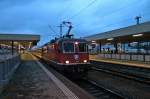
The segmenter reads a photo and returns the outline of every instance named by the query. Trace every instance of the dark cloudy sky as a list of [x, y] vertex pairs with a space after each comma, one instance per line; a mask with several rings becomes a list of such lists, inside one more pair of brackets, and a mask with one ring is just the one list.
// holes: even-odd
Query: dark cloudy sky
[[[48, 41], [54, 37], [54, 35], [59, 35], [59, 28], [57, 27], [62, 21], [67, 20], [72, 22], [74, 27], [72, 32], [75, 36], [76, 37], [82, 37], [93, 34], [111, 30], [135, 24], [135, 22], [134, 17], [138, 15], [142, 16], [141, 22], [145, 22], [150, 20], [150, 0], [0, 0], [0, 33], [15, 33], [24, 34], [22, 33], [29, 34], [40, 34], [41, 38], [40, 45]], [[51, 26], [56, 33], [57, 34], [53, 33], [49, 27], [49, 25]]]

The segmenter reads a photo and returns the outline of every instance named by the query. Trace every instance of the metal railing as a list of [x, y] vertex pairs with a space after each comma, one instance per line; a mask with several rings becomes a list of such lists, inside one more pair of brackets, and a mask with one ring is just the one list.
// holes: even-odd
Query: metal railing
[[2, 90], [3, 86], [5, 86], [8, 82], [10, 78], [13, 74], [17, 67], [19, 66], [20, 62], [20, 55], [16, 55], [16, 56], [11, 57], [4, 60], [1, 60], [0, 63], [0, 93]]
[[132, 54], [99, 54], [98, 53], [97, 58], [101, 58], [114, 59], [123, 60], [136, 61], [146, 62], [150, 62], [150, 55], [142, 54], [144, 55], [140, 54], [142, 55]]

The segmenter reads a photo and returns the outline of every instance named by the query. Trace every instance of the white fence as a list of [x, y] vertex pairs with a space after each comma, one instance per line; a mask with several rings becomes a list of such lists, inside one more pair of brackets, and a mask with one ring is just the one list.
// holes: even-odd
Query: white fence
[[137, 61], [150, 62], [150, 55], [140, 55], [126, 54], [99, 54], [98, 53], [97, 58], [105, 58], [112, 59], [125, 60]]

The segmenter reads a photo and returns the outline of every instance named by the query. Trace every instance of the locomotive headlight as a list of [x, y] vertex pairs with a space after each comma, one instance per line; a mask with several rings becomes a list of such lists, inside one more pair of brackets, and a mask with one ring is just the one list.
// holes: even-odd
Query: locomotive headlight
[[82, 61], [85, 63], [87, 63], [87, 60]]
[[79, 42], [75, 42], [76, 46], [78, 43]]
[[70, 64], [69, 63], [68, 59], [67, 61], [65, 61], [66, 64]]

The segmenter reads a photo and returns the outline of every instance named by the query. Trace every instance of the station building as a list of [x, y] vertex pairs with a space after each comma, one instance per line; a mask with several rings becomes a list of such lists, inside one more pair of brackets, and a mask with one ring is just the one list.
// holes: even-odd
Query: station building
[[126, 60], [130, 60], [145, 61], [150, 62], [150, 20], [149, 22], [145, 22], [140, 24], [130, 26], [118, 29], [106, 32], [96, 34], [85, 37], [83, 38], [86, 39], [89, 43], [89, 52], [92, 53], [97, 54], [98, 57], [103, 58], [120, 59]]

